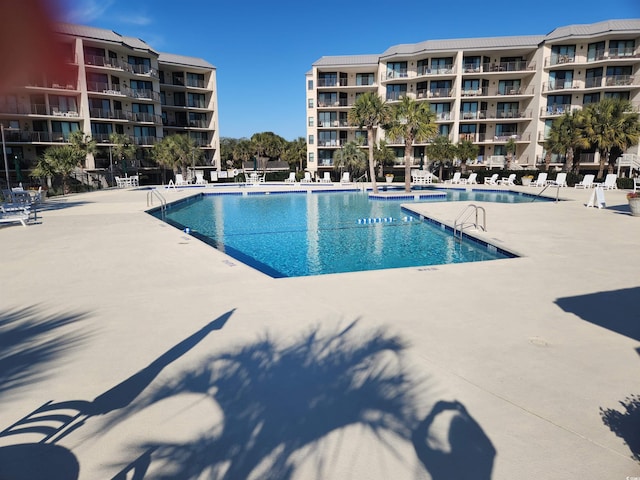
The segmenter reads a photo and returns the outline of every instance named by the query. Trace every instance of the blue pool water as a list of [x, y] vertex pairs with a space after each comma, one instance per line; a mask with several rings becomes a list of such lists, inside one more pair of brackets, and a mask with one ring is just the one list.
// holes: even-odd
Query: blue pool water
[[[170, 207], [167, 211], [165, 220], [181, 229], [189, 228], [190, 233], [237, 259], [273, 277], [289, 277], [419, 266], [482, 261], [512, 257], [507, 253], [481, 243], [468, 240], [461, 242], [454, 239], [450, 231], [420, 220], [399, 207], [408, 200], [370, 200], [365, 192], [341, 192], [337, 193], [296, 193], [261, 195], [202, 195]], [[530, 201], [532, 198], [498, 192], [488, 193], [478, 192], [482, 198], [470, 196], [471, 192], [447, 192], [449, 200], [462, 199], [493, 201]]]

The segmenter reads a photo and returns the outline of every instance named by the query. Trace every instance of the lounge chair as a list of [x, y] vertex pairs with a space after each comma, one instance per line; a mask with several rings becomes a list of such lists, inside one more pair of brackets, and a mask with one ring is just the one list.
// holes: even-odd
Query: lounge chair
[[475, 173], [471, 173], [467, 179], [461, 179], [461, 183], [466, 184], [477, 184], [477, 173], [473, 172]]
[[190, 184], [184, 179], [184, 178], [182, 174], [176, 174], [175, 176], [175, 180], [174, 184], [177, 186], [182, 186]]
[[498, 174], [494, 174], [490, 177], [484, 177], [483, 182], [484, 184], [491, 185], [498, 185]]
[[594, 182], [595, 175], [593, 174], [586, 174], [581, 182], [575, 184], [573, 188], [593, 188], [594, 186]]
[[544, 172], [539, 172], [537, 177], [536, 179], [531, 181], [530, 186], [538, 187], [542, 187], [546, 186], [548, 173]]
[[295, 172], [290, 172], [289, 175], [290, 176], [283, 181], [286, 183], [296, 183], [296, 176]]
[[610, 190], [617, 189], [617, 174], [607, 174], [603, 183], [596, 183], [595, 185], [599, 187], [601, 187], [605, 190]]
[[311, 173], [307, 171], [304, 172], [304, 177], [301, 181], [301, 183], [313, 183], [313, 180], [311, 176]]
[[455, 172], [452, 178], [448, 180], [445, 180], [444, 184], [460, 184], [461, 182], [461, 172]]
[[202, 171], [197, 171], [195, 172], [196, 182], [194, 182], [198, 185], [203, 185], [208, 183], [204, 177], [204, 172]]
[[567, 174], [563, 172], [559, 173], [558, 173], [555, 179], [548, 182], [551, 185], [559, 187], [567, 187], [566, 178]]
[[30, 207], [26, 206], [18, 207], [17, 204], [3, 204], [0, 209], [0, 223], [20, 223], [26, 227], [31, 215]]
[[324, 172], [323, 176], [320, 180], [321, 183], [332, 183], [332, 181], [330, 177], [330, 172]]
[[411, 170], [412, 183], [416, 185], [424, 185], [432, 183], [432, 177], [431, 173], [425, 170]]
[[639, 188], [640, 190], [640, 177], [635, 177], [633, 178], [634, 186], [633, 191], [636, 192]]
[[351, 183], [350, 176], [349, 172], [343, 172], [340, 182], [340, 183], [345, 184]]
[[496, 182], [501, 185], [511, 186], [515, 185], [515, 182], [516, 174], [511, 174], [507, 177], [504, 177], [500, 180]]

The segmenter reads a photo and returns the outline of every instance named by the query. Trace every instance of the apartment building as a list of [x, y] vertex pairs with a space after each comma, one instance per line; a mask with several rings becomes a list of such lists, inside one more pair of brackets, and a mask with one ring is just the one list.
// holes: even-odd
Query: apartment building
[[215, 67], [202, 59], [158, 52], [142, 40], [124, 36], [109, 30], [69, 24], [57, 24], [56, 29], [65, 52], [70, 73], [66, 79], [48, 78], [44, 75], [27, 79], [26, 83], [0, 95], [0, 121], [4, 127], [5, 145], [10, 170], [27, 170], [35, 165], [48, 146], [67, 143], [70, 132], [79, 130], [92, 137], [99, 147], [97, 155], [88, 157], [84, 169], [96, 178], [111, 168], [120, 169], [112, 155], [110, 133], [124, 134], [138, 147], [136, 159], [128, 170], [158, 171], [149, 154], [151, 147], [167, 135], [177, 133], [190, 135], [203, 151], [208, 166], [220, 168], [216, 75]]
[[[392, 105], [406, 95], [429, 104], [436, 117], [439, 134], [446, 136], [454, 143], [467, 139], [478, 145], [480, 153], [470, 168], [504, 166], [507, 141], [516, 142], [515, 164], [529, 169], [545, 161], [544, 140], [554, 119], [563, 113], [609, 97], [628, 99], [637, 108], [640, 103], [640, 19], [606, 21], [594, 24], [560, 27], [545, 35], [437, 40], [393, 46], [381, 54], [321, 57], [306, 75], [308, 169], [317, 172], [333, 169], [333, 156], [346, 142], [355, 141], [366, 145], [367, 133], [348, 124], [347, 114], [358, 96], [367, 91], [376, 92]], [[377, 140], [384, 139], [395, 152], [397, 167], [404, 166], [404, 146], [401, 139], [386, 138], [383, 129], [377, 129]], [[413, 149], [413, 165], [428, 160], [424, 144], [416, 144]], [[584, 152], [580, 160], [583, 169], [595, 165], [598, 160], [596, 152]], [[554, 155], [552, 160], [557, 166], [563, 160]], [[627, 152], [638, 155], [638, 145]]]

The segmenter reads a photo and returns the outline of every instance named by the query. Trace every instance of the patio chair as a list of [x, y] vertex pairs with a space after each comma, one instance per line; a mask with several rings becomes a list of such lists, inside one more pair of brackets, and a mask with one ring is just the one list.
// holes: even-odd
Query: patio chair
[[567, 187], [566, 178], [567, 174], [563, 172], [557, 174], [556, 178], [553, 180], [549, 181], [549, 184], [554, 186], [561, 187]]
[[547, 178], [548, 175], [547, 172], [539, 172], [537, 178], [531, 181], [530, 186], [538, 187], [542, 187], [546, 186]]
[[471, 173], [467, 179], [461, 179], [461, 183], [464, 184], [477, 184], [477, 173], [473, 172], [475, 173]]
[[301, 183], [313, 183], [313, 180], [310, 172], [306, 171], [305, 173], [304, 171], [304, 177], [301, 181]]
[[499, 184], [502, 185], [511, 186], [515, 185], [515, 182], [516, 174], [511, 174], [507, 177], [500, 178], [502, 179], [496, 182]]
[[295, 172], [290, 172], [289, 175], [290, 176], [283, 181], [286, 183], [296, 183], [296, 176]]
[[617, 189], [617, 174], [607, 174], [603, 183], [596, 183], [595, 185], [599, 187], [601, 187], [605, 190], [610, 190]]
[[351, 183], [350, 176], [349, 172], [343, 172], [340, 182], [343, 184], [346, 184]]
[[332, 181], [330, 177], [330, 172], [324, 172], [323, 176], [320, 181], [322, 183], [332, 183]]
[[483, 183], [489, 185], [498, 185], [498, 173], [494, 174], [490, 177], [484, 177]]
[[640, 177], [634, 177], [633, 180], [634, 184], [633, 191], [636, 192], [639, 188], [640, 190]]
[[198, 185], [203, 185], [208, 183], [204, 177], [204, 172], [202, 171], [197, 171], [195, 172], [196, 182], [194, 182]]
[[444, 184], [460, 184], [461, 182], [461, 172], [455, 172], [452, 178], [448, 180], [445, 180]]
[[593, 174], [586, 174], [581, 182], [575, 184], [573, 188], [593, 188], [594, 186], [594, 182], [595, 175]]

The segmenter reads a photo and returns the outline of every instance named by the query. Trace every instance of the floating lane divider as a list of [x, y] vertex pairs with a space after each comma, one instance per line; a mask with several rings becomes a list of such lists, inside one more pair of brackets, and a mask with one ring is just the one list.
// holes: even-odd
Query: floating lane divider
[[364, 224], [385, 223], [393, 223], [401, 221], [404, 222], [411, 222], [415, 219], [410, 216], [406, 216], [399, 219], [391, 217], [385, 217], [363, 218], [357, 219], [357, 224]]

